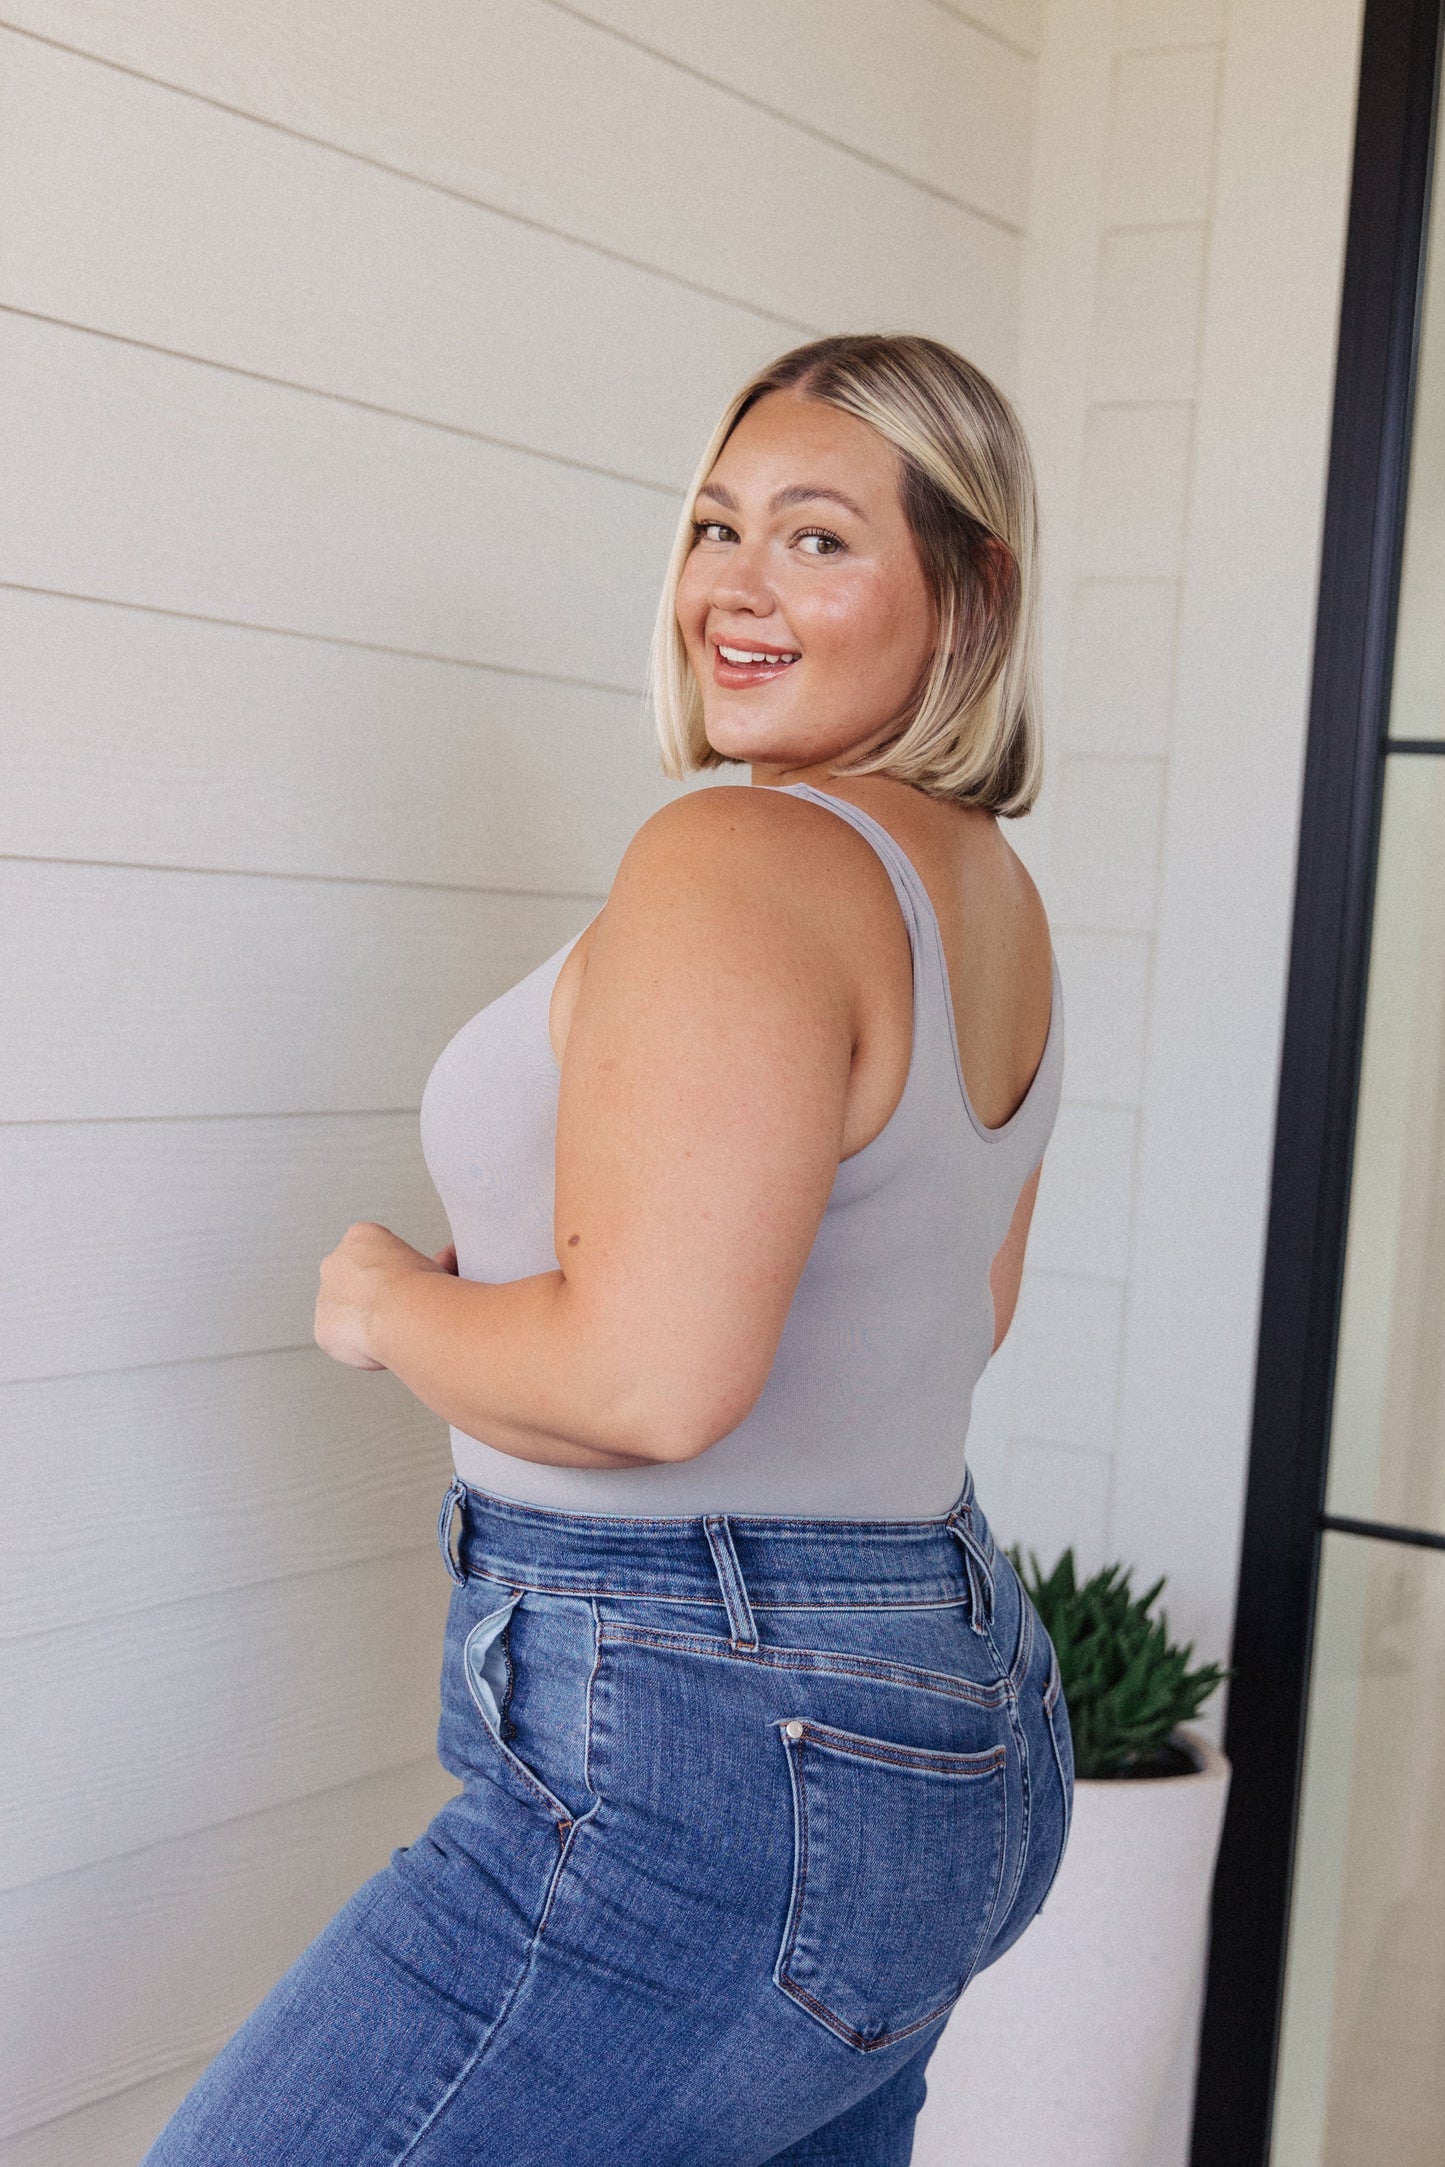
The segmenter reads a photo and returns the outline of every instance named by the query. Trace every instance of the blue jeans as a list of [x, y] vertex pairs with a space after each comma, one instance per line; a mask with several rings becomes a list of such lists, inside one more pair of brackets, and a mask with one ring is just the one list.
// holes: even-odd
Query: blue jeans
[[903, 2167], [930, 2053], [970, 1976], [1009, 1947], [1040, 1908], [1064, 1851], [1072, 1800], [1072, 1748], [1052, 1645], [973, 1499], [971, 1480], [947, 1517], [897, 1522], [740, 1517], [616, 1519], [518, 1506], [452, 1483], [438, 1532], [454, 1586], [444, 1653], [439, 1755], [463, 1789], [340, 1910], [204, 2073], [146, 2157], [149, 2167]]

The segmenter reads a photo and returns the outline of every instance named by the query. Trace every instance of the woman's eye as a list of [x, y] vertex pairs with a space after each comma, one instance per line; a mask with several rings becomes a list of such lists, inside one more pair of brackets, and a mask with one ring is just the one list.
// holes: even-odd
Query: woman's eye
[[807, 553], [819, 555], [831, 555], [842, 549], [843, 545], [841, 538], [827, 530], [814, 528], [802, 531], [798, 538], [800, 542], [812, 539], [831, 546]]
[[708, 539], [715, 539], [721, 536], [731, 535], [733, 531], [722, 522], [693, 520], [693, 540]]

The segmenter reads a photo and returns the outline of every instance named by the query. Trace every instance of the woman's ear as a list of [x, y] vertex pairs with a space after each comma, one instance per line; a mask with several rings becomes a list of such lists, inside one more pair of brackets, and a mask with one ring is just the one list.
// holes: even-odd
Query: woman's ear
[[978, 566], [991, 610], [1000, 613], [1012, 606], [1016, 600], [1019, 575], [1017, 561], [1012, 551], [1001, 538], [986, 531], [980, 538]]

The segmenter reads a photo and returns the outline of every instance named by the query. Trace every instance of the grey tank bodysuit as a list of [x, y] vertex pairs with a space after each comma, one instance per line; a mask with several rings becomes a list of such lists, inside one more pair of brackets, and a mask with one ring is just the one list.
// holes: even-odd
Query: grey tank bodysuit
[[[840, 1165], [762, 1394], [742, 1423], [691, 1461], [609, 1471], [542, 1465], [511, 1456], [453, 1428], [456, 1471], [469, 1486], [504, 1498], [571, 1512], [643, 1516], [718, 1513], [896, 1520], [945, 1515], [963, 1486], [971, 1394], [992, 1352], [994, 1317], [988, 1275], [1024, 1183], [1042, 1158], [1058, 1112], [1063, 1066], [1063, 1002], [1056, 958], [1047, 1044], [1029, 1090], [1009, 1121], [990, 1130], [978, 1122], [963, 1081], [946, 963], [936, 915], [919, 873], [886, 829], [856, 806], [801, 783], [785, 787], [847, 821], [874, 847], [889, 874], [907, 926], [913, 961], [913, 1039], [905, 1091], [882, 1132]], [[452, 1225], [461, 1276], [494, 1284], [554, 1270], [554, 1145], [560, 1075], [547, 1028], [553, 984], [574, 940], [471, 1019], [444, 1048], [427, 1082], [420, 1113], [424, 1158]]]

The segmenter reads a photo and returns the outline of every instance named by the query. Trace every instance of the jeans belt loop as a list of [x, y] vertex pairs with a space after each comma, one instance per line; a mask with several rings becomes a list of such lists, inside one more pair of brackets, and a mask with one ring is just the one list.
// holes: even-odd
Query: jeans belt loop
[[758, 1644], [758, 1634], [746, 1586], [736, 1552], [728, 1516], [721, 1514], [704, 1515], [703, 1525], [717, 1575], [727, 1616], [732, 1646], [740, 1650], [754, 1650]]
[[947, 1526], [961, 1548], [969, 1593], [970, 1626], [980, 1634], [986, 1633], [993, 1614], [995, 1586], [991, 1563], [968, 1521], [968, 1507], [963, 1503], [948, 1515]]
[[438, 1521], [438, 1543], [449, 1574], [457, 1585], [464, 1584], [467, 1576], [458, 1559], [453, 1558], [450, 1540], [453, 1517], [456, 1507], [466, 1499], [466, 1486], [459, 1476], [454, 1476], [443, 1498]]
[[984, 1586], [987, 1616], [991, 1623], [993, 1617], [996, 1597], [996, 1585], [993, 1560], [989, 1550], [970, 1527], [970, 1539], [976, 1553], [979, 1570]]

